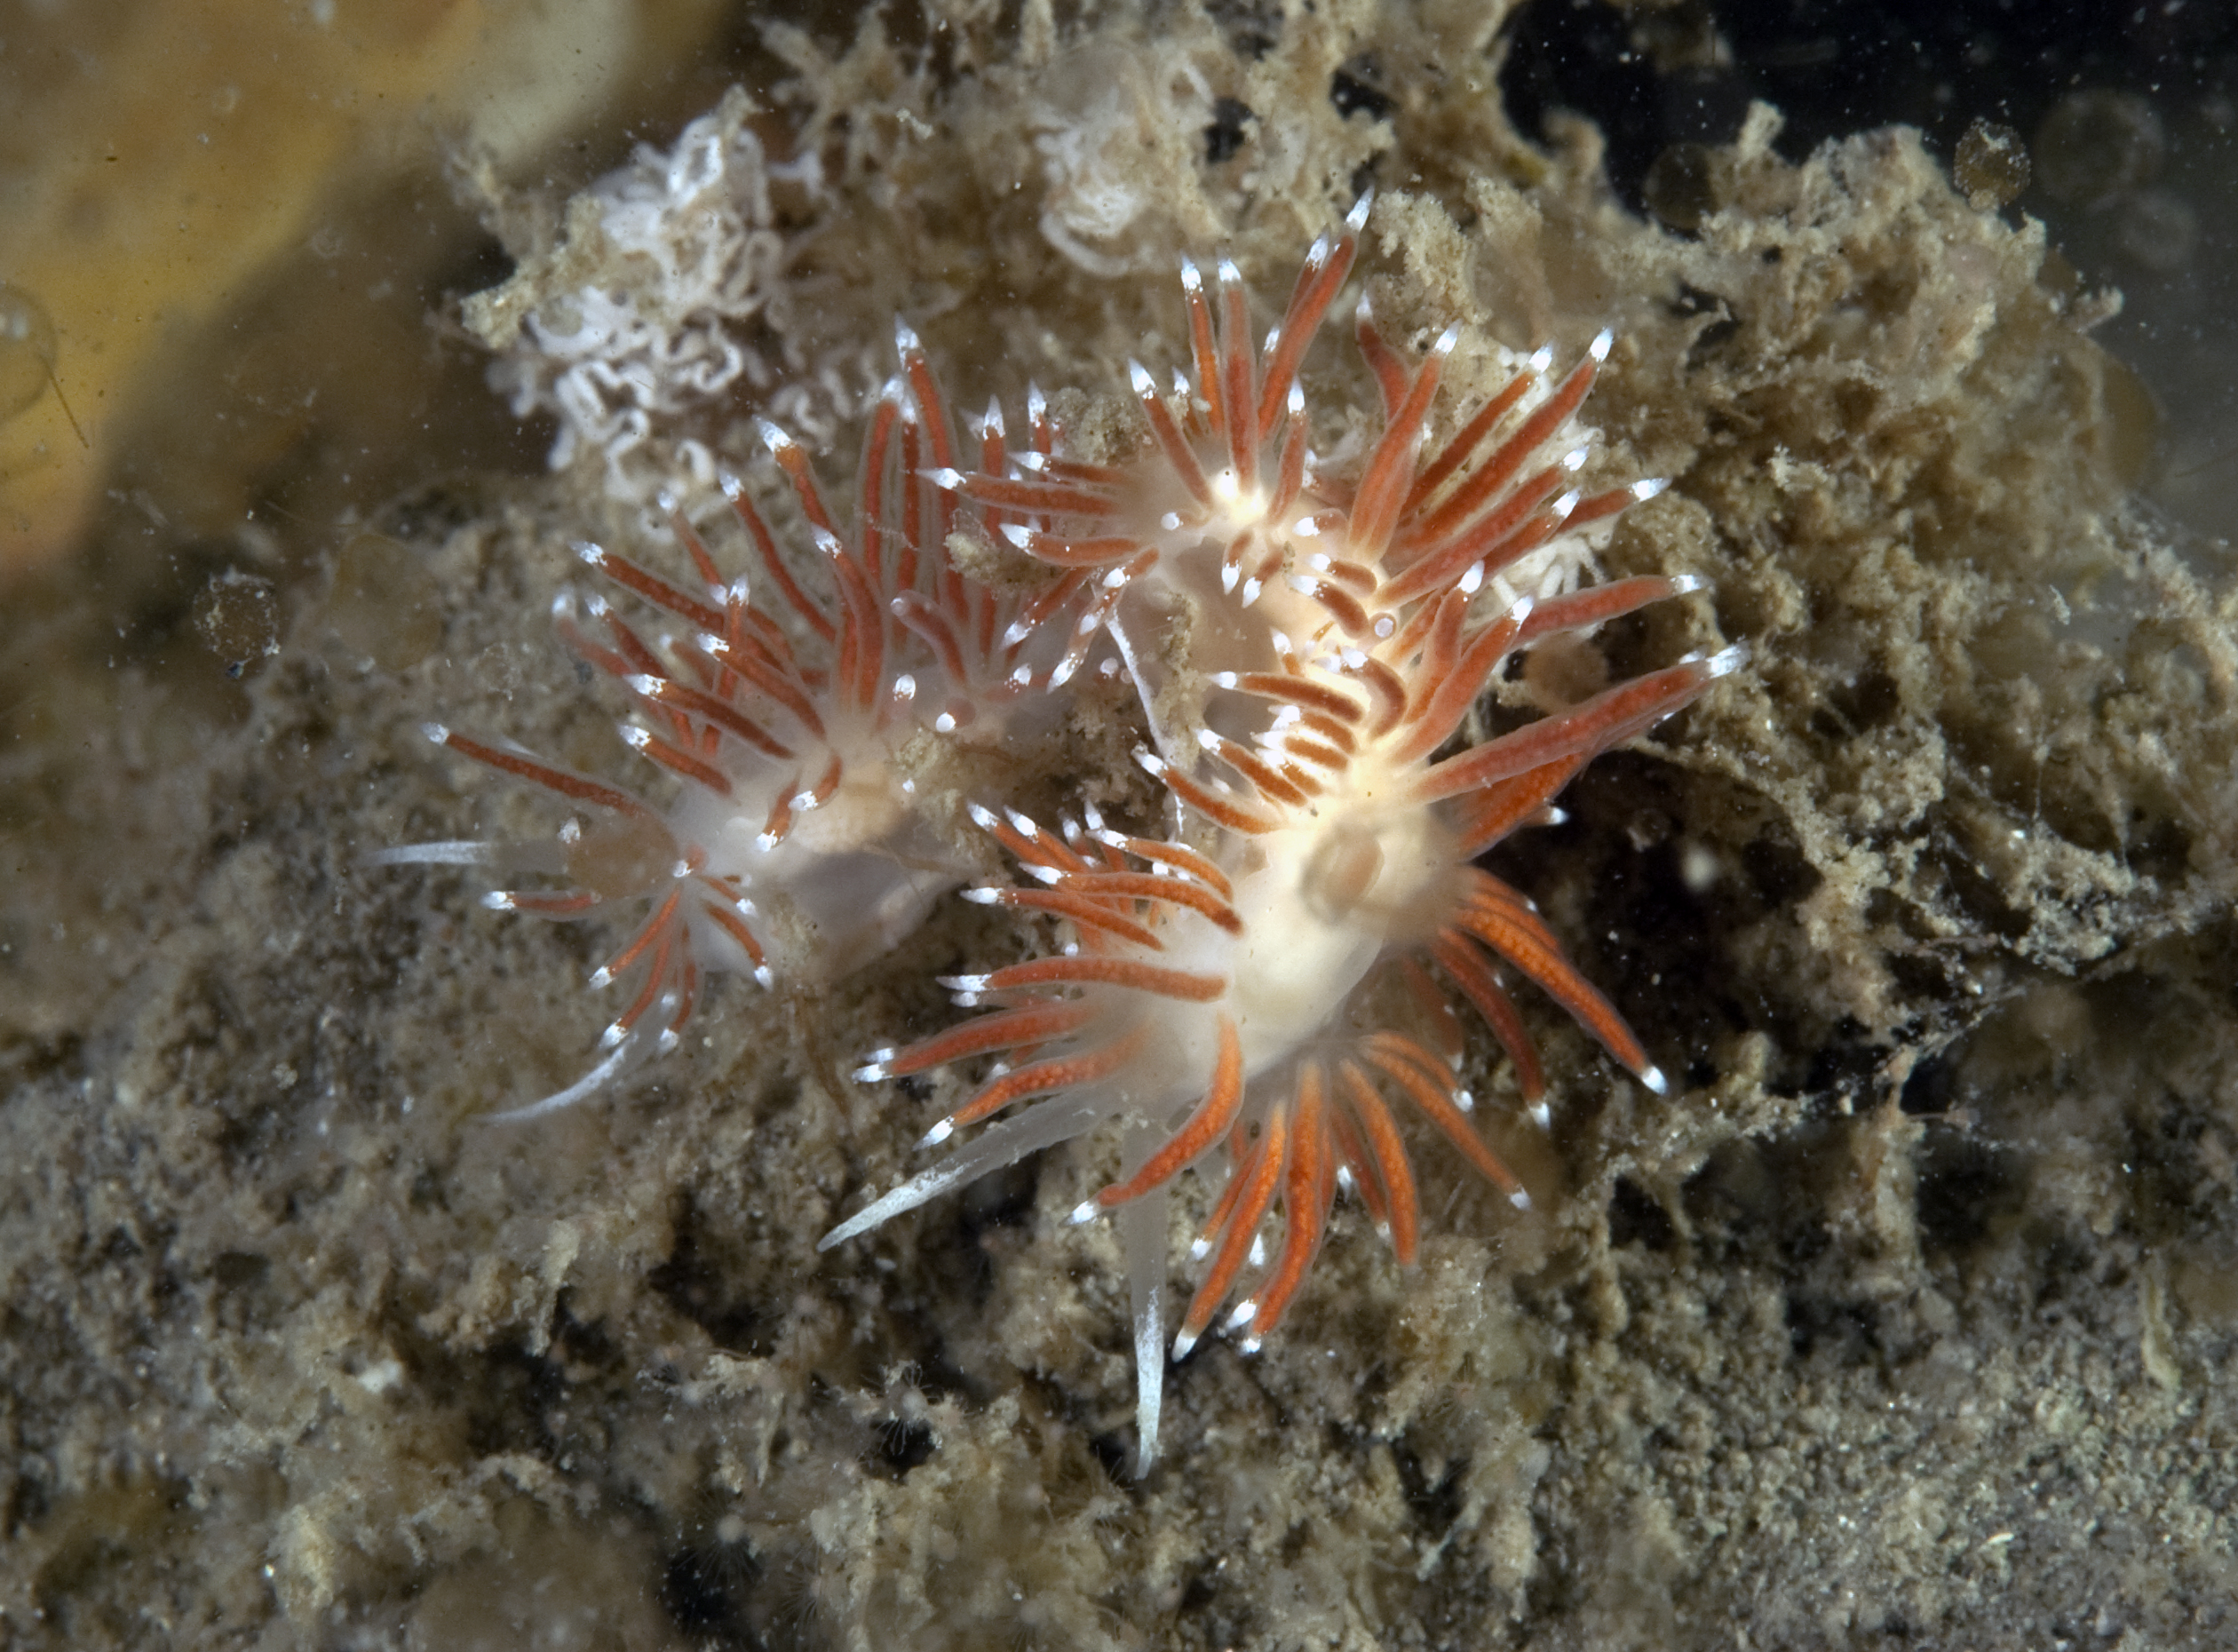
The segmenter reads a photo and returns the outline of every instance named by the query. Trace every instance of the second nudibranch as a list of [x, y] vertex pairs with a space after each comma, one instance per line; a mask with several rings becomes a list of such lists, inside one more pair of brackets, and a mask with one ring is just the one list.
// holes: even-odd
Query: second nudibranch
[[1010, 514], [998, 531], [1012, 544], [1059, 572], [1059, 592], [1081, 598], [1073, 640], [1055, 675], [1061, 681], [1101, 633], [1115, 643], [1169, 756], [1201, 697], [1192, 684], [1174, 682], [1177, 632], [1195, 671], [1265, 669], [1276, 635], [1306, 636], [1335, 621], [1353, 637], [1365, 622], [1364, 584], [1373, 573], [1385, 613], [1406, 609], [1448, 589], [1472, 569], [1493, 598], [1565, 593], [1579, 584], [1616, 512], [1662, 490], [1660, 481], [1626, 484], [1588, 495], [1575, 485], [1598, 438], [1577, 417], [1613, 341], [1604, 330], [1560, 380], [1547, 384], [1551, 349], [1521, 357], [1495, 347], [1512, 370], [1428, 463], [1417, 463], [1445, 362], [1459, 335], [1448, 328], [1414, 374], [1378, 329], [1365, 293], [1356, 306], [1354, 335], [1382, 403], [1384, 428], [1349, 488], [1327, 473], [1312, 447], [1299, 369], [1352, 271], [1372, 198], [1363, 195], [1337, 231], [1311, 247], [1281, 320], [1254, 351], [1245, 287], [1233, 262], [1219, 263], [1218, 300], [1191, 260], [1181, 266], [1194, 374], [1176, 369], [1170, 396], [1140, 362], [1129, 362], [1130, 383], [1150, 441], [1139, 458], [1108, 464], [1051, 450], [1042, 399], [1029, 398], [1038, 442], [1004, 468], [943, 469], [934, 478], [962, 496]]
[[[464, 863], [544, 875], [537, 886], [497, 890], [488, 905], [561, 919], [590, 915], [622, 900], [650, 902], [650, 915], [591, 978], [595, 989], [629, 980], [634, 990], [602, 1037], [603, 1056], [574, 1084], [498, 1116], [519, 1117], [560, 1108], [595, 1093], [645, 1052], [675, 1045], [710, 970], [747, 973], [764, 985], [833, 981], [914, 931], [933, 901], [968, 876], [971, 863], [926, 821], [906, 756], [919, 735], [992, 743], [1020, 737], [1051, 719], [1049, 593], [1021, 604], [964, 576], [948, 553], [958, 533], [990, 543], [1005, 513], [961, 503], [925, 475], [962, 459], [940, 390], [915, 334], [897, 328], [901, 369], [877, 401], [864, 440], [859, 498], [851, 521], [830, 507], [802, 449], [773, 424], [760, 426], [829, 577], [828, 597], [804, 589], [751, 496], [730, 478], [725, 488], [775, 600], [756, 601], [747, 578], [724, 574], [701, 533], [671, 504], [670, 523], [698, 579], [696, 590], [587, 541], [574, 547], [583, 563], [651, 610], [663, 629], [649, 636], [601, 595], [558, 600], [556, 623], [571, 649], [634, 696], [636, 715], [620, 727], [624, 743], [680, 782], [675, 804], [660, 809], [631, 790], [435, 724], [425, 731], [439, 744], [577, 805], [551, 846], [442, 841], [376, 851], [379, 863]], [[972, 462], [995, 470], [1008, 465], [999, 418], [988, 420]]]
[[[959, 494], [1028, 517], [1005, 532], [1029, 552], [1098, 575], [1081, 633], [1107, 626], [1136, 673], [1164, 752], [1140, 755], [1192, 831], [1162, 840], [1114, 831], [1091, 814], [1053, 831], [1018, 814], [980, 814], [1034, 882], [971, 891], [967, 898], [1054, 915], [1068, 937], [1060, 953], [949, 981], [962, 1004], [995, 1012], [870, 1060], [857, 1076], [875, 1082], [989, 1054], [1001, 1058], [981, 1087], [925, 1140], [998, 1121], [831, 1231], [829, 1247], [1028, 1154], [1115, 1121], [1128, 1125], [1123, 1174], [1075, 1215], [1118, 1214], [1133, 1304], [1140, 1464], [1155, 1457], [1163, 1370], [1166, 1195], [1182, 1168], [1223, 1156], [1228, 1173], [1195, 1249], [1206, 1267], [1171, 1347], [1186, 1357], [1252, 1263], [1260, 1272], [1226, 1322], [1254, 1349], [1290, 1307], [1320, 1245], [1337, 1186], [1353, 1187], [1403, 1262], [1414, 1256], [1420, 1208], [1393, 1109], [1413, 1109], [1519, 1203], [1523, 1190], [1473, 1127], [1454, 994], [1488, 1024], [1514, 1061], [1520, 1093], [1536, 1109], [1545, 1083], [1530, 1037], [1500, 975], [1503, 963], [1556, 1000], [1643, 1083], [1664, 1082], [1612, 1005], [1577, 972], [1528, 898], [1472, 862], [1512, 830], [1544, 815], [1554, 795], [1592, 756], [1668, 717], [1741, 661], [1738, 649], [1679, 662], [1512, 731], [1449, 751], [1469, 713], [1519, 649], [1700, 587], [1694, 578], [1641, 578], [1512, 601], [1488, 587], [1499, 571], [1655, 488], [1627, 487], [1586, 499], [1567, 485], [1575, 460], [1548, 457], [1591, 380], [1585, 366], [1532, 403], [1530, 377], [1481, 408], [1425, 463], [1422, 440], [1450, 335], [1409, 372], [1364, 320], [1360, 334], [1385, 401], [1385, 426], [1348, 495], [1321, 482], [1307, 517], [1242, 520], [1216, 507], [1252, 487], [1258, 446], [1278, 445], [1272, 493], [1284, 512], [1308, 508], [1295, 375], [1305, 341], [1349, 266], [1357, 211], [1336, 248], [1316, 247], [1284, 321], [1261, 353], [1250, 352], [1238, 286], [1217, 347], [1197, 282], [1186, 283], [1197, 342], [1199, 383], [1181, 385], [1179, 417], [1146, 393], [1155, 449], [1130, 469], [1041, 458], [1013, 478], [941, 476]], [[1198, 671], [1192, 702], [1176, 711], [1171, 679], [1149, 679], [1126, 604], [1163, 568], [1197, 607], [1216, 668]], [[1127, 526], [1143, 496], [1165, 500], [1155, 538]], [[1270, 1252], [1264, 1234], [1279, 1204], [1282, 1238]]]

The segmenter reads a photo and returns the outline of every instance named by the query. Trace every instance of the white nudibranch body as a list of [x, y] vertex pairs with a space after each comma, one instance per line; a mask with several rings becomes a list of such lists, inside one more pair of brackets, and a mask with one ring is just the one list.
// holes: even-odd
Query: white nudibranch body
[[[1392, 1103], [1415, 1109], [1520, 1205], [1527, 1195], [1470, 1121], [1457, 994], [1511, 1053], [1522, 1096], [1543, 1123], [1544, 1073], [1497, 965], [1504, 963], [1552, 997], [1647, 1085], [1665, 1084], [1614, 1007], [1578, 973], [1527, 898], [1472, 862], [1504, 835], [1548, 814], [1552, 798], [1596, 752], [1639, 735], [1740, 663], [1740, 650], [1690, 658], [1440, 758], [1516, 651], [1700, 587], [1695, 579], [1649, 577], [1520, 598], [1498, 576], [1661, 488], [1648, 483], [1582, 495], [1573, 418], [1612, 342], [1604, 333], [1565, 380], [1534, 400], [1543, 354], [1425, 461], [1422, 442], [1451, 332], [1413, 369], [1381, 340], [1362, 303], [1359, 340], [1382, 393], [1385, 426], [1349, 489], [1312, 473], [1296, 377], [1306, 343], [1345, 280], [1365, 206], [1310, 254], [1284, 322], [1254, 353], [1240, 282], [1226, 267], [1218, 342], [1200, 279], [1184, 273], [1198, 376], [1167, 405], [1143, 369], [1132, 369], [1153, 443], [1131, 465], [1088, 465], [1043, 447], [1034, 463], [935, 479], [965, 498], [1015, 514], [1004, 536], [1064, 574], [1088, 605], [1078, 635], [1109, 632], [1148, 707], [1160, 752], [1139, 755], [1197, 831], [1166, 842], [1110, 830], [1092, 812], [1053, 832], [1018, 814], [979, 816], [1033, 880], [968, 897], [1053, 916], [1067, 935], [1059, 953], [950, 981], [960, 1004], [994, 1011], [909, 1046], [877, 1052], [857, 1076], [876, 1082], [988, 1054], [1003, 1057], [972, 1098], [928, 1132], [927, 1146], [997, 1121], [832, 1230], [828, 1247], [1040, 1148], [1115, 1120], [1128, 1125], [1123, 1175], [1075, 1214], [1118, 1216], [1133, 1295], [1140, 1462], [1155, 1456], [1163, 1378], [1165, 1195], [1181, 1169], [1223, 1152], [1228, 1172], [1196, 1249], [1206, 1268], [1171, 1346], [1179, 1359], [1200, 1338], [1248, 1263], [1263, 1270], [1228, 1322], [1252, 1350], [1288, 1308], [1322, 1238], [1337, 1187], [1354, 1189], [1404, 1262], [1415, 1254], [1419, 1206]], [[1179, 602], [1194, 608], [1186, 665], [1168, 672], [1149, 643]], [[1278, 1248], [1261, 1231], [1282, 1210]]]

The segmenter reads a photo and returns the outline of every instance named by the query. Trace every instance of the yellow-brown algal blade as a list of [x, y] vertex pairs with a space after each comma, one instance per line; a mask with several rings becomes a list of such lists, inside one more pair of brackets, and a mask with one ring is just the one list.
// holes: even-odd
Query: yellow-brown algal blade
[[1270, 1111], [1259, 1140], [1237, 1164], [1229, 1190], [1221, 1202], [1218, 1243], [1210, 1263], [1192, 1299], [1174, 1344], [1173, 1357], [1178, 1361], [1186, 1357], [1227, 1294], [1250, 1252], [1254, 1237], [1272, 1205], [1287, 1158], [1287, 1108], [1278, 1107]]
[[1220, 1044], [1211, 1081], [1204, 1097], [1186, 1123], [1134, 1174], [1123, 1182], [1107, 1187], [1074, 1212], [1076, 1218], [1114, 1209], [1165, 1183], [1212, 1147], [1231, 1129], [1241, 1111], [1244, 1094], [1244, 1067], [1240, 1036], [1231, 1018], [1220, 1017]]
[[1395, 1124], [1369, 1076], [1353, 1062], [1346, 1060], [1339, 1070], [1348, 1106], [1364, 1137], [1364, 1144], [1380, 1183], [1385, 1209], [1378, 1214], [1399, 1262], [1409, 1267], [1416, 1259], [1419, 1222], [1419, 1202], [1403, 1141]]

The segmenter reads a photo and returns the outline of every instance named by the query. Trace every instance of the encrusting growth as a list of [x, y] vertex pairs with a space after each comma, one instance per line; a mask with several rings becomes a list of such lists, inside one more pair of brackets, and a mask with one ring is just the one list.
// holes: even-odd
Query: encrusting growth
[[1664, 1083], [1613, 1006], [1577, 973], [1528, 899], [1471, 862], [1513, 829], [1545, 815], [1553, 796], [1594, 754], [1643, 732], [1741, 663], [1738, 649], [1687, 660], [1441, 758], [1480, 697], [1520, 648], [1700, 587], [1692, 577], [1631, 579], [1544, 597], [1483, 601], [1501, 573], [1658, 488], [1647, 484], [1584, 497], [1568, 485], [1588, 449], [1547, 457], [1583, 401], [1609, 341], [1534, 402], [1543, 356], [1488, 401], [1426, 463], [1420, 452], [1450, 333], [1413, 369], [1380, 338], [1363, 302], [1358, 335], [1385, 403], [1385, 428], [1349, 490], [1319, 475], [1306, 443], [1297, 366], [1349, 268], [1365, 208], [1310, 255], [1282, 324], [1253, 353], [1241, 284], [1227, 268], [1218, 341], [1201, 281], [1185, 272], [1198, 374], [1167, 401], [1133, 369], [1153, 441], [1131, 464], [1087, 465], [1058, 457], [935, 478], [964, 497], [1020, 515], [1003, 533], [1089, 596], [1077, 632], [1108, 629], [1148, 705], [1167, 689], [1147, 672], [1148, 631], [1194, 608], [1194, 719], [1153, 719], [1163, 752], [1139, 756], [1206, 846], [1123, 835], [1090, 814], [1054, 832], [1017, 814], [980, 815], [1035, 881], [1029, 887], [970, 890], [967, 898], [1055, 915], [1072, 936], [1059, 954], [949, 981], [960, 1004], [996, 1012], [870, 1060], [857, 1076], [875, 1082], [991, 1053], [1003, 1058], [981, 1089], [926, 1136], [926, 1144], [1009, 1113], [944, 1160], [834, 1228], [827, 1247], [1028, 1154], [1115, 1119], [1131, 1124], [1124, 1173], [1075, 1214], [1120, 1216], [1134, 1306], [1140, 1462], [1154, 1458], [1162, 1398], [1165, 1195], [1181, 1168], [1224, 1152], [1228, 1176], [1196, 1249], [1209, 1262], [1171, 1347], [1186, 1356], [1264, 1246], [1261, 1232], [1279, 1203], [1282, 1241], [1227, 1322], [1253, 1349], [1289, 1307], [1322, 1239], [1337, 1186], [1353, 1187], [1403, 1261], [1414, 1255], [1419, 1207], [1393, 1106], [1412, 1107], [1519, 1203], [1523, 1190], [1473, 1129], [1458, 1074], [1464, 1037], [1435, 968], [1499, 1037], [1535, 1107], [1544, 1084], [1530, 1038], [1496, 967], [1504, 962], [1556, 1000], [1644, 1084]]

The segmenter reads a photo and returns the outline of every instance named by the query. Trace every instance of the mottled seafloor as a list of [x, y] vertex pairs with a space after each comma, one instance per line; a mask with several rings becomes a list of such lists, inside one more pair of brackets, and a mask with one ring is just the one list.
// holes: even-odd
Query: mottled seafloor
[[[821, 155], [824, 188], [778, 199], [791, 260], [756, 340], [797, 381], [853, 383], [908, 314], [964, 407], [1040, 385], [1115, 393], [1126, 358], [1179, 359], [1178, 256], [1234, 254], [1269, 313], [1307, 241], [1374, 183], [1362, 265], [1388, 326], [1417, 349], [1449, 320], [1516, 347], [1620, 334], [1591, 410], [1618, 470], [1675, 481], [1617, 532], [1606, 571], [1699, 571], [1715, 593], [1597, 639], [1618, 670], [1746, 639], [1755, 667], [1573, 788], [1570, 820], [1503, 856], [1678, 1081], [1666, 1100], [1623, 1081], [1550, 1006], [1530, 1006], [1558, 1078], [1551, 1139], [1494, 1123], [1541, 1199], [1524, 1219], [1425, 1142], [1425, 1254], [1402, 1273], [1350, 1204], [1282, 1332], [1254, 1358], [1213, 1339], [1171, 1375], [1164, 1458], [1135, 1482], [1123, 1283], [1109, 1232], [1065, 1225], [1109, 1148], [1050, 1158], [820, 1255], [816, 1237], [906, 1170], [937, 1102], [845, 1077], [860, 1052], [942, 1023], [934, 977], [1021, 944], [994, 914], [954, 903], [890, 957], [813, 996], [723, 981], [678, 1054], [571, 1114], [524, 1127], [480, 1118], [574, 1078], [610, 1009], [580, 984], [612, 934], [486, 912], [469, 874], [363, 866], [365, 849], [422, 838], [551, 830], [554, 812], [420, 738], [433, 718], [622, 775], [616, 698], [569, 663], [545, 617], [583, 531], [662, 558], [663, 536], [605, 498], [598, 465], [542, 472], [548, 423], [512, 435], [459, 303], [509, 268], [471, 250], [478, 210], [529, 274], [564, 267], [564, 195], [625, 153], [615, 134], [513, 174], [452, 148], [449, 177], [360, 187], [356, 230], [268, 274], [150, 393], [78, 555], [11, 588], [0, 666], [0, 1648], [2123, 1648], [2238, 1646], [2238, 631], [2229, 550], [2136, 497], [2155, 441], [2149, 400], [2090, 331], [2111, 306], [1987, 180], [1969, 201], [1910, 133], [1881, 130], [1785, 160], [1772, 109], [1662, 175], [1659, 225], [1619, 206], [1583, 123], [1525, 143], [1499, 104], [1500, 5], [1113, 11], [1093, 26], [971, 6], [880, 29], [725, 35], [731, 68], [673, 74], [636, 107], [656, 143], [745, 78], [774, 152]], [[1050, 800], [1124, 769], [1124, 696], [1082, 704], [1068, 743], [1021, 755], [1004, 782]], [[1340, 327], [1308, 370], [1332, 449], [1361, 386]], [[387, 270], [425, 330], [353, 328], [349, 304]], [[745, 400], [680, 431], [745, 464]], [[464, 229], [402, 254], [393, 226], [446, 215]], [[404, 558], [343, 555], [369, 528]], [[1514, 1098], [1485, 1056], [1488, 1110]]]

